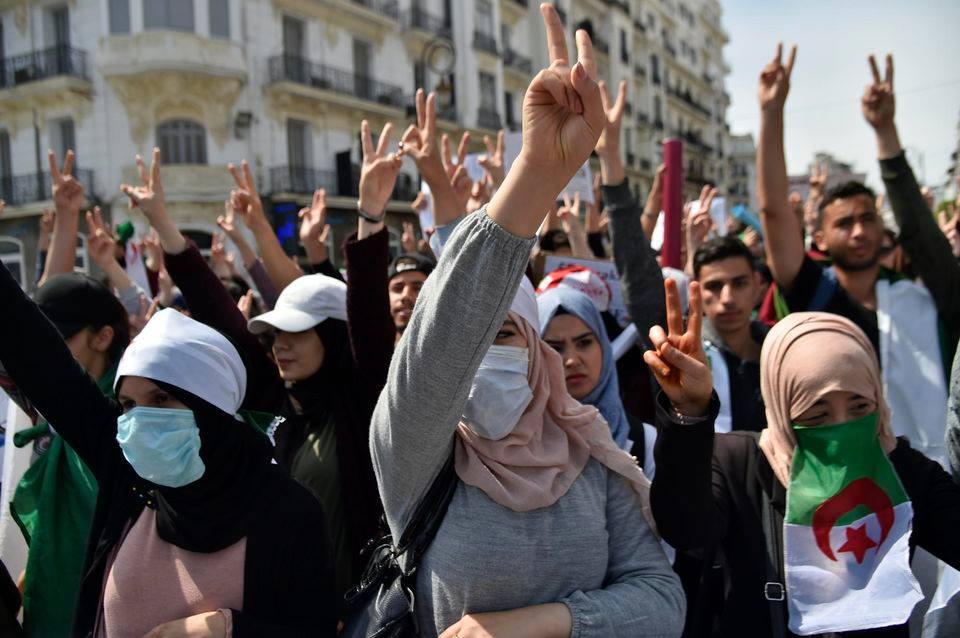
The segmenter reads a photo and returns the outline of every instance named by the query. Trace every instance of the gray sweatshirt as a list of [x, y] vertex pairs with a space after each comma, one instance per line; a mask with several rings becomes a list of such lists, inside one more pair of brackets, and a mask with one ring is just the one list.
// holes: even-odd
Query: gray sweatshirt
[[[552, 506], [528, 512], [514, 512], [495, 503], [483, 491], [459, 482], [445, 518], [417, 573], [417, 613], [422, 636], [435, 636], [468, 613], [502, 611], [558, 601], [567, 604], [573, 619], [571, 636], [679, 636], [683, 627], [685, 602], [680, 583], [642, 515], [639, 499], [627, 481], [592, 459], [567, 493]], [[371, 451], [380, 493], [392, 533], [398, 538], [420, 498], [425, 493], [452, 452], [455, 433], [476, 369], [505, 319], [528, 259], [533, 241], [519, 238], [501, 228], [481, 210], [465, 219], [452, 236], [437, 267], [421, 291], [412, 318], [394, 354], [386, 386], [372, 418]]]

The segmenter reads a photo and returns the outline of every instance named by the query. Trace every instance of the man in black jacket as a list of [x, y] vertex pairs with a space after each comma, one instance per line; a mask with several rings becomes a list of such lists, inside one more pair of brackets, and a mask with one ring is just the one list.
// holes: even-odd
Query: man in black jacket
[[720, 397], [720, 411], [716, 424], [717, 432], [736, 430], [761, 431], [767, 422], [760, 390], [759, 360], [761, 345], [769, 329], [760, 322], [752, 319], [752, 314], [762, 287], [761, 281], [752, 252], [738, 238], [728, 236], [713, 239], [700, 246], [695, 253], [693, 261], [695, 279], [701, 284], [704, 311], [706, 318], [704, 325], [704, 345], [714, 376], [715, 386]]

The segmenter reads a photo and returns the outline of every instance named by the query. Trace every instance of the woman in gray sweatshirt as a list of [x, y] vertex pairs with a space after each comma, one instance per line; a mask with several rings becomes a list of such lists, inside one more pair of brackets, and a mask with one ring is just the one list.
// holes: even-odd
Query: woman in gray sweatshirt
[[[537, 369], [550, 367], [538, 336], [514, 301], [543, 213], [589, 155], [602, 129], [605, 115], [596, 83], [592, 48], [586, 32], [577, 31], [579, 62], [570, 69], [561, 21], [552, 5], [542, 5], [552, 64], [532, 81], [524, 101], [524, 149], [490, 204], [460, 223], [423, 291], [391, 364], [388, 380], [372, 419], [371, 450], [380, 493], [392, 533], [399, 538], [417, 504], [456, 449], [458, 484], [446, 515], [417, 572], [416, 611], [422, 635], [467, 638], [482, 636], [678, 636], [682, 630], [685, 606], [682, 589], [644, 515], [645, 502], [636, 465], [614, 446], [607, 427], [559, 430], [556, 421], [594, 413], [570, 399], [562, 382], [546, 385]], [[530, 351], [530, 377], [542, 379], [515, 429], [535, 429], [533, 440], [496, 453], [498, 438], [511, 442], [517, 431], [485, 438], [464, 414], [469, 413], [468, 395], [491, 345]], [[569, 442], [569, 448], [550, 458], [551, 467], [512, 466], [502, 460], [532, 455], [538, 461], [548, 432]], [[544, 475], [559, 476], [541, 495], [543, 505], [509, 501], [511, 483], [529, 498]]]

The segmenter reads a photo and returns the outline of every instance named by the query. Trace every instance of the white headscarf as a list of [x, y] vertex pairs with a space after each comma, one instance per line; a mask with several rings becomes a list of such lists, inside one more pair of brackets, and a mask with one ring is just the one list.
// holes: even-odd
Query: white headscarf
[[156, 314], [127, 348], [119, 363], [114, 390], [124, 376], [136, 376], [167, 383], [187, 391], [231, 415], [238, 411], [245, 395], [247, 378], [245, 367], [238, 352], [231, 342], [219, 332], [172, 309], [165, 309]]
[[539, 327], [540, 326], [538, 305], [535, 290], [530, 281], [525, 276], [521, 278], [520, 285], [511, 306], [510, 311], [517, 314], [527, 321], [536, 331], [538, 335], [540, 334]]

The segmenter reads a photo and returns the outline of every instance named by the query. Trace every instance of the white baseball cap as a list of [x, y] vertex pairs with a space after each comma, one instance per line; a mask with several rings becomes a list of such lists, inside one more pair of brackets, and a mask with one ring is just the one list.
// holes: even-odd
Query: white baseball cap
[[346, 284], [339, 280], [320, 274], [300, 276], [290, 284], [280, 293], [274, 309], [249, 321], [248, 328], [253, 334], [260, 334], [272, 328], [286, 332], [302, 332], [314, 327], [329, 318], [346, 321]]

